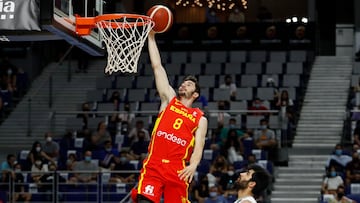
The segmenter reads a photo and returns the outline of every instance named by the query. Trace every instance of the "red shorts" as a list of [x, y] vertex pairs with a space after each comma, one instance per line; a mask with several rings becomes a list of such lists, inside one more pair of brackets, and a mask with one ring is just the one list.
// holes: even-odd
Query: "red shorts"
[[141, 171], [137, 193], [142, 195], [147, 198], [156, 203], [160, 202], [161, 197], [164, 196], [164, 202], [171, 203], [191, 203], [188, 199], [188, 188], [189, 184], [178, 177], [178, 173], [184, 168], [183, 162], [176, 161], [177, 163], [166, 160], [160, 161], [150, 161], [149, 163], [145, 164]]

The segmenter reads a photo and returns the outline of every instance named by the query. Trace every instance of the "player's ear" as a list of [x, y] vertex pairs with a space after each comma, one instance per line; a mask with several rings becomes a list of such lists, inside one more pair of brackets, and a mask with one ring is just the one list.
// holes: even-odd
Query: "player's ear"
[[256, 186], [256, 182], [254, 181], [250, 181], [248, 185], [250, 188], [254, 188]]
[[194, 99], [196, 99], [200, 96], [198, 92], [194, 92], [192, 95]]

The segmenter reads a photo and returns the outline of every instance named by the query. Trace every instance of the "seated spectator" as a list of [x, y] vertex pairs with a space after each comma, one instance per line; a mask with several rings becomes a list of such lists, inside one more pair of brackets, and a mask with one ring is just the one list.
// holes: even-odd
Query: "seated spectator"
[[275, 25], [271, 25], [267, 27], [265, 31], [264, 37], [261, 40], [260, 38], [260, 43], [267, 44], [272, 43], [270, 44], [281, 43], [281, 39], [278, 36], [277, 31], [277, 27]]
[[[98, 165], [92, 162], [92, 152], [90, 151], [85, 151], [84, 156], [84, 160], [80, 161], [77, 161], [74, 165], [73, 169], [74, 173], [74, 176], [70, 178], [69, 182], [75, 183], [79, 182], [84, 183], [95, 183], [97, 180], [97, 173], [99, 170], [99, 169]], [[89, 173], [89, 171], [93, 171], [93, 173]]]
[[[56, 174], [57, 166], [53, 164], [50, 164], [48, 167], [49, 171], [41, 176], [37, 182], [38, 190], [40, 192], [45, 193], [45, 198], [47, 201], [51, 201], [54, 202], [53, 197], [54, 190], [53, 185], [55, 184], [55, 180], [57, 184], [62, 183], [66, 183], [67, 181], [66, 179], [57, 173]], [[62, 198], [61, 194], [58, 193], [58, 200], [62, 201], [61, 197]]]
[[97, 158], [99, 158], [99, 166], [106, 169], [110, 169], [111, 165], [115, 163], [114, 159], [117, 155], [118, 157], [119, 152], [115, 149], [113, 149], [111, 141], [108, 140], [104, 142], [104, 148], [100, 151], [101, 155], [102, 156]]
[[235, 172], [235, 168], [234, 165], [230, 164], [229, 163], [228, 168], [226, 173], [222, 173], [219, 180], [219, 184], [221, 188], [222, 189], [219, 191], [223, 191], [226, 195], [226, 197], [230, 195], [236, 195], [236, 191], [234, 189], [233, 185], [237, 179], [238, 177]]
[[130, 171], [135, 170], [135, 168], [133, 164], [129, 163], [129, 156], [130, 156], [127, 151], [121, 151], [119, 156], [115, 157], [114, 160], [114, 166], [112, 167], [112, 171], [116, 171], [116, 173], [112, 173], [112, 177], [110, 178], [110, 182], [123, 183], [127, 183], [134, 182], [135, 180], [135, 173], [123, 172], [126, 171]]
[[69, 154], [66, 161], [66, 170], [70, 171], [74, 170], [74, 165], [75, 165], [77, 161], [77, 157], [75, 153], [69, 153]]
[[294, 103], [292, 99], [290, 98], [289, 97], [288, 91], [286, 90], [282, 90], [280, 94], [276, 99], [276, 109], [280, 109], [283, 106], [290, 106], [290, 107], [294, 106]]
[[235, 101], [236, 99], [236, 94], [237, 88], [236, 83], [234, 83], [231, 75], [225, 75], [224, 80], [224, 81], [219, 87], [219, 88], [224, 89], [229, 89], [229, 93], [230, 99], [231, 101]]
[[205, 199], [204, 203], [228, 203], [228, 202], [225, 197], [221, 194], [219, 190], [219, 186], [215, 185], [210, 185], [209, 190], [209, 197]]
[[[222, 155], [218, 155], [213, 161], [210, 167], [210, 169], [209, 174], [213, 175], [215, 177], [220, 177], [221, 175], [222, 174], [227, 172], [229, 163], [228, 162], [226, 158]], [[212, 180], [210, 181], [208, 177], [209, 183], [213, 183], [216, 184], [216, 182], [211, 182]]]
[[324, 179], [322, 186], [322, 194], [331, 194], [335, 195], [336, 193], [337, 188], [341, 185], [344, 186], [344, 182], [341, 176], [339, 175], [338, 174], [335, 167], [334, 166], [330, 166], [330, 167], [325, 178]]
[[[50, 157], [43, 151], [41, 143], [37, 141], [36, 140], [33, 144], [31, 149], [28, 155], [28, 160], [30, 164], [30, 167], [35, 164], [36, 159], [37, 160], [39, 160], [43, 163], [48, 163], [50, 162], [55, 164], [55, 161]], [[28, 170], [27, 168], [26, 170]], [[30, 171], [30, 168], [29, 169]]]
[[[265, 106], [263, 104], [260, 98], [255, 98], [252, 103], [252, 105], [248, 107], [248, 110], [251, 111], [255, 111], [253, 112], [249, 112], [248, 114], [248, 115], [265, 116], [269, 116], [269, 113], [265, 111], [268, 111], [269, 109]], [[257, 111], [259, 111], [260, 112], [255, 112]]]
[[25, 179], [23, 174], [21, 171], [21, 165], [18, 163], [14, 165], [15, 178], [14, 183], [15, 184], [14, 186], [13, 201], [16, 202], [20, 202], [29, 203], [32, 197], [32, 194], [28, 192], [25, 191], [25, 187], [23, 184], [25, 183]]
[[275, 132], [268, 127], [268, 120], [266, 119], [261, 119], [260, 122], [260, 129], [255, 131], [254, 136], [255, 144], [258, 149], [265, 150], [268, 154], [268, 159], [272, 161], [275, 161], [275, 158], [277, 146], [278, 141], [277, 143]]
[[335, 166], [336, 170], [336, 171], [340, 172], [345, 170], [345, 168], [347, 165], [352, 159], [352, 157], [345, 153], [342, 145], [341, 144], [337, 144], [334, 150], [330, 156], [327, 161], [326, 167], [328, 167], [331, 165]]
[[47, 156], [49, 156], [52, 160], [57, 161], [59, 157], [59, 144], [57, 142], [53, 141], [53, 134], [49, 132], [48, 132], [44, 134], [45, 140], [45, 141], [43, 145], [43, 152], [45, 152]]
[[360, 183], [360, 164], [359, 153], [356, 151], [354, 151], [352, 155], [352, 159], [351, 161], [347, 163], [345, 170], [346, 175], [344, 176], [346, 177], [345, 182], [347, 187], [349, 187], [351, 183]]
[[231, 11], [228, 18], [228, 22], [233, 23], [244, 23], [245, 21], [245, 16], [243, 12], [237, 7], [232, 10]]
[[217, 101], [217, 108], [218, 106], [217, 112], [210, 113], [210, 117], [217, 117], [218, 129], [222, 129], [224, 127], [225, 123], [224, 124], [225, 120], [226, 117], [230, 117], [231, 115], [227, 112], [226, 111], [230, 109], [230, 102], [226, 100], [221, 100]]
[[204, 203], [206, 198], [209, 197], [209, 182], [206, 175], [204, 175], [200, 177], [198, 182], [194, 188], [193, 194], [194, 192], [194, 198], [196, 202], [200, 203]]
[[128, 135], [128, 137], [130, 141], [130, 146], [134, 143], [138, 141], [138, 136], [137, 136], [139, 131], [144, 131], [145, 135], [145, 141], [150, 141], [150, 137], [149, 132], [148, 130], [144, 128], [144, 121], [142, 120], [137, 120], [134, 127], [131, 130]]
[[130, 150], [130, 156], [131, 156], [133, 160], [142, 160], [147, 156], [148, 150], [149, 141], [146, 141], [145, 139], [146, 135], [145, 131], [141, 130], [138, 131], [137, 140], [139, 140], [135, 142], [131, 145]]
[[41, 177], [41, 176], [45, 174], [45, 172], [48, 172], [48, 164], [44, 163], [41, 159], [36, 159], [34, 163], [31, 168], [31, 175], [33, 182], [37, 183]]
[[228, 162], [231, 164], [235, 163], [233, 162], [241, 161], [243, 160], [243, 156], [244, 150], [237, 133], [235, 129], [230, 129], [232, 130], [229, 130], [227, 138], [225, 143], [221, 150], [222, 154], [226, 157]]
[[234, 118], [230, 118], [229, 121], [228, 125], [224, 126], [221, 130], [220, 132], [220, 136], [221, 142], [218, 144], [221, 146], [223, 146], [226, 141], [228, 137], [230, 129], [231, 130], [235, 130], [236, 134], [240, 140], [244, 133], [240, 128], [240, 125], [237, 124], [237, 120]]
[[118, 114], [119, 123], [120, 122], [124, 124], [125, 122], [130, 127], [133, 122], [135, 118], [135, 114], [131, 112], [130, 105], [130, 103], [126, 102], [125, 104], [124, 102], [123, 110], [122, 112]]
[[355, 203], [357, 202], [345, 196], [345, 190], [344, 186], [340, 186], [342, 185], [338, 186], [338, 189], [337, 187], [336, 193], [333, 199], [331, 199], [327, 202], [332, 203]]
[[95, 149], [101, 149], [103, 146], [105, 141], [112, 141], [110, 134], [107, 129], [107, 125], [106, 125], [105, 121], [100, 121], [98, 125], [97, 130], [92, 134], [91, 141], [94, 148]]
[[14, 167], [16, 160], [16, 156], [13, 154], [8, 154], [6, 160], [7, 161], [2, 162], [1, 167], [1, 182], [6, 183], [8, 183], [11, 177], [13, 179], [15, 178]]

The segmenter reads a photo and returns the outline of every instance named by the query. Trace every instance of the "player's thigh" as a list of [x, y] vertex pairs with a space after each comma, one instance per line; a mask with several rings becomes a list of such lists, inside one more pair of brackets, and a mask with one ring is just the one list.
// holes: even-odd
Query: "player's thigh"
[[184, 181], [180, 181], [180, 179], [177, 184], [166, 185], [164, 189], [164, 201], [165, 203], [169, 202], [174, 203], [190, 203], [190, 201], [188, 201], [188, 183], [187, 185]]
[[162, 182], [155, 176], [145, 176], [139, 183], [138, 194], [143, 196], [148, 199], [154, 202], [160, 202], [160, 199], [163, 192], [163, 188], [164, 186]]

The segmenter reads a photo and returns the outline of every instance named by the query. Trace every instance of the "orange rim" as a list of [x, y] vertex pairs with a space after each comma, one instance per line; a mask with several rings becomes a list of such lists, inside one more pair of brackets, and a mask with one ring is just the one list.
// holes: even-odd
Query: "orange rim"
[[[98, 24], [101, 25], [99, 26], [106, 27], [119, 28], [119, 24], [124, 26], [122, 27], [125, 28], [130, 28], [136, 26], [143, 26], [152, 23], [152, 19], [149, 16], [133, 14], [104, 14], [99, 16], [93, 17], [82, 17], [76, 16], [75, 20], [76, 28], [76, 33], [79, 35], [88, 35], [90, 34], [92, 29], [96, 27], [98, 22], [103, 22]], [[113, 22], [110, 20], [119, 19], [125, 19], [123, 18], [129, 19], [133, 19], [135, 20], [141, 18], [142, 20], [143, 21], [125, 22], [127, 23], [121, 22]]]

